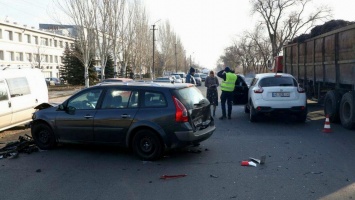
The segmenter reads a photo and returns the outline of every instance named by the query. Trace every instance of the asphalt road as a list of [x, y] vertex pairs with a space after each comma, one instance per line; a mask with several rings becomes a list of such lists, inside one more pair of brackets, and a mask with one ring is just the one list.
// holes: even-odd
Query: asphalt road
[[[175, 200], [182, 199], [204, 200], [227, 199], [350, 199], [355, 198], [355, 161], [353, 157], [355, 150], [355, 135], [353, 130], [347, 130], [338, 124], [331, 124], [332, 133], [323, 133], [324, 123], [324, 117], [321, 107], [310, 103], [307, 123], [296, 123], [293, 118], [288, 116], [268, 117], [256, 123], [250, 123], [242, 106], [233, 106], [232, 120], [216, 120], [216, 130], [213, 136], [204, 142], [198, 147], [185, 149], [168, 153], [163, 159], [153, 162], [140, 161], [129, 151], [112, 147], [79, 145], [62, 145], [52, 151], [43, 151], [30, 154], [20, 154], [18, 158], [12, 159], [0, 159], [0, 199], [34, 199], [38, 200], [59, 199], [167, 199]], [[241, 161], [252, 157], [259, 158], [263, 155], [267, 156], [265, 164], [254, 167], [240, 165]], [[165, 180], [159, 178], [163, 175], [187, 175], [183, 177]], [[221, 114], [219, 107], [216, 118]], [[204, 94], [204, 87], [199, 87]], [[28, 133], [29, 129], [20, 133]]]

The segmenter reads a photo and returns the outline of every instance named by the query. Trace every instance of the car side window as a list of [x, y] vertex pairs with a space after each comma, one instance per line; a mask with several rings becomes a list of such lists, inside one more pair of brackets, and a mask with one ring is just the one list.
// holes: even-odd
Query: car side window
[[154, 92], [145, 92], [144, 95], [144, 106], [147, 107], [164, 107], [168, 104], [167, 103], [165, 99], [163, 94], [162, 93]]
[[128, 107], [130, 108], [134, 108], [138, 107], [138, 93], [139, 95], [138, 91], [133, 91], [131, 94], [129, 101]]
[[128, 107], [128, 103], [132, 93], [132, 91], [123, 90], [114, 88], [112, 89], [108, 89], [103, 100], [102, 109], [109, 109], [126, 108]]
[[89, 90], [79, 94], [73, 98], [68, 101], [68, 108], [69, 106], [73, 107], [78, 110], [85, 109], [95, 109], [99, 98], [102, 92], [102, 90], [100, 89], [92, 89], [94, 90]]
[[0, 101], [8, 100], [8, 94], [5, 83], [4, 81], [0, 81]]
[[258, 79], [256, 78], [254, 78], [251, 82], [250, 86], [253, 86], [257, 83]]

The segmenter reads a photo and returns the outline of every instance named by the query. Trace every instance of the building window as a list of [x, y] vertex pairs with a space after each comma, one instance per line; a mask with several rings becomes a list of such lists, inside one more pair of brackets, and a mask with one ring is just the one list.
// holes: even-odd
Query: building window
[[12, 41], [13, 39], [13, 32], [11, 31], [5, 31], [6, 37], [7, 39]]
[[73, 48], [74, 48], [74, 43], [70, 43], [70, 47]]
[[25, 38], [27, 43], [31, 43], [31, 36], [29, 34], [25, 34]]
[[20, 42], [22, 42], [22, 34], [20, 33], [15, 33], [17, 41]]
[[17, 52], [15, 54], [15, 60], [18, 61], [23, 61], [23, 53]]
[[57, 40], [54, 40], [54, 47], [57, 47]]
[[4, 51], [0, 51], [0, 60], [4, 60]]
[[44, 62], [48, 62], [48, 55], [44, 55]]
[[48, 46], [48, 39], [46, 38], [41, 38], [41, 45]]
[[2, 29], [0, 29], [0, 39], [2, 39]]
[[52, 39], [50, 39], [49, 42], [49, 46], [52, 46]]
[[60, 48], [63, 48], [63, 42], [61, 40], [59, 43]]
[[57, 63], [58, 63], [58, 56], [55, 56], [54, 58], [54, 62]]
[[37, 62], [39, 62], [39, 54], [34, 54], [34, 60]]
[[27, 53], [25, 54], [26, 56], [26, 60], [30, 62], [32, 62], [32, 58], [31, 53]]
[[8, 55], [7, 56], [9, 61], [14, 61], [14, 52], [7, 52]]
[[53, 63], [53, 57], [54, 56], [50, 55], [50, 63]]
[[67, 42], [65, 42], [66, 47], [69, 47], [69, 43]]
[[59, 62], [61, 62], [61, 64], [63, 60], [63, 56], [60, 56], [60, 58]]
[[38, 44], [38, 37], [37, 36], [33, 36], [34, 43], [37, 44]]

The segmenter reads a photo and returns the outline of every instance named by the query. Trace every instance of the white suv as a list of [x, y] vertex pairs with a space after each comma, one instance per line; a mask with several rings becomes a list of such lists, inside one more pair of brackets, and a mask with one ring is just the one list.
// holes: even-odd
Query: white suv
[[258, 115], [268, 113], [288, 113], [296, 115], [297, 121], [301, 122], [305, 122], [307, 115], [307, 106], [306, 95], [304, 89], [300, 88], [296, 80], [293, 76], [289, 74], [279, 73], [278, 74], [272, 73], [266, 73], [262, 74], [257, 74], [253, 80], [249, 89], [248, 94], [248, 102], [245, 106], [245, 112], [249, 114], [250, 121], [253, 122], [257, 121]]

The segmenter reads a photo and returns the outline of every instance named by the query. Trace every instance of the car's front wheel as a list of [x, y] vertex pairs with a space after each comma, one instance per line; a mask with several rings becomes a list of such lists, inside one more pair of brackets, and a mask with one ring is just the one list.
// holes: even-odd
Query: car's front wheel
[[54, 148], [56, 145], [56, 139], [54, 134], [52, 130], [48, 125], [41, 123], [37, 123], [32, 126], [31, 129], [32, 136], [37, 146], [41, 149], [46, 150]]
[[150, 130], [146, 129], [137, 132], [133, 138], [132, 143], [132, 148], [135, 154], [144, 160], [156, 160], [160, 158], [163, 154], [164, 150], [164, 146], [157, 134], [156, 134]]

